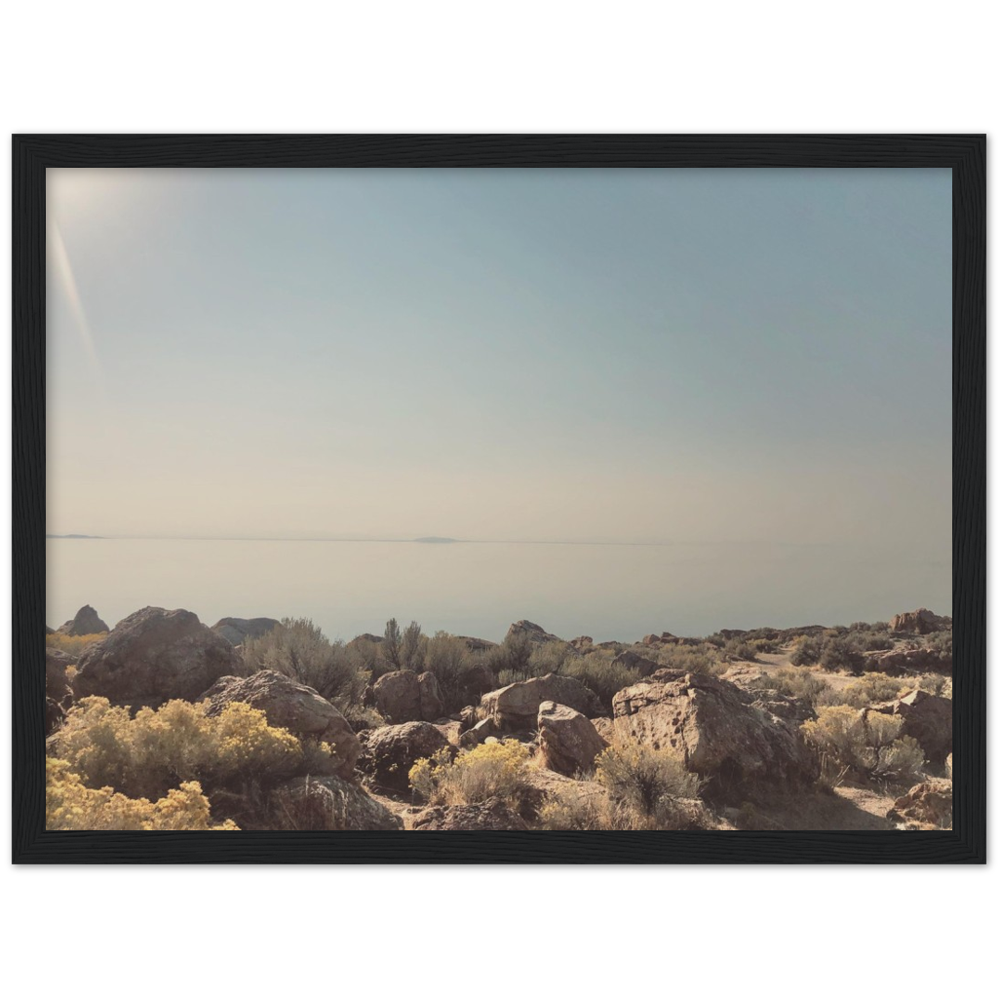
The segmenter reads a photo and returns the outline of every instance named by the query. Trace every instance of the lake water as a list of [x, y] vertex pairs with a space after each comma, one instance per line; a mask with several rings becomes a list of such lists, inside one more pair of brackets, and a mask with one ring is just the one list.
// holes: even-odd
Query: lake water
[[56, 628], [89, 602], [109, 625], [146, 605], [192, 610], [209, 626], [222, 617], [309, 617], [331, 637], [348, 639], [362, 632], [382, 633], [386, 619], [418, 620], [429, 635], [438, 629], [499, 641], [512, 621], [527, 618], [568, 639], [585, 633], [597, 640], [634, 640], [652, 631], [701, 636], [720, 629], [883, 620], [898, 612], [924, 606], [945, 614], [951, 613], [951, 568], [947, 559], [916, 555], [901, 565], [869, 547], [741, 545], [653, 545], [502, 543], [425, 544], [409, 542], [75, 539], [48, 540], [47, 624]]

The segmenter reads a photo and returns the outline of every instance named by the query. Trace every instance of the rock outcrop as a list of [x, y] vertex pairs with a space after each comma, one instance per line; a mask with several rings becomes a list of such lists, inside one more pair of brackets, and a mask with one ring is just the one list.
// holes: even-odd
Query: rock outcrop
[[331, 765], [332, 774], [349, 780], [361, 751], [361, 743], [346, 720], [337, 708], [311, 688], [274, 671], [266, 670], [245, 678], [227, 676], [220, 679], [201, 696], [211, 702], [207, 712], [209, 716], [219, 715], [230, 703], [243, 702], [264, 712], [269, 725], [286, 729], [298, 738], [311, 739], [330, 744], [336, 761]]
[[277, 788], [271, 795], [272, 811], [276, 821], [272, 828], [297, 830], [372, 831], [394, 831], [403, 829], [402, 821], [379, 802], [355, 785], [331, 776], [315, 777], [310, 776], [295, 779]]
[[533, 730], [536, 724], [539, 707], [543, 702], [552, 701], [569, 707], [589, 717], [606, 714], [597, 696], [580, 681], [573, 677], [549, 673], [543, 676], [513, 683], [504, 688], [482, 695], [481, 706], [505, 732]]
[[372, 689], [372, 697], [378, 711], [391, 725], [414, 721], [433, 721], [444, 716], [444, 705], [437, 680], [434, 674], [429, 672], [418, 674], [409, 670], [399, 670], [384, 674], [376, 681]]
[[94, 608], [89, 605], [86, 605], [79, 610], [74, 618], [60, 626], [56, 631], [61, 634], [71, 636], [77, 636], [90, 635], [109, 632], [109, 627], [98, 615]]
[[647, 680], [619, 691], [613, 700], [616, 734], [674, 753], [687, 769], [710, 782], [708, 790], [722, 797], [732, 794], [750, 798], [754, 793], [785, 789], [814, 782], [820, 774], [817, 756], [805, 745], [796, 725], [752, 705], [750, 695], [733, 684], [709, 675], [660, 670]]
[[903, 694], [895, 700], [872, 706], [870, 710], [902, 717], [904, 723], [899, 736], [910, 736], [919, 743], [929, 762], [942, 765], [952, 750], [953, 704], [951, 700], [918, 689]]
[[657, 670], [661, 668], [661, 664], [654, 660], [632, 649], [626, 649], [616, 655], [612, 662], [615, 665], [637, 670], [640, 677], [647, 677]]
[[940, 778], [930, 778], [910, 788], [906, 794], [898, 798], [887, 814], [887, 818], [901, 829], [918, 830], [952, 829], [952, 783], [950, 779]]
[[947, 651], [924, 647], [911, 647], [907, 646], [885, 651], [875, 651], [864, 654], [862, 669], [864, 672], [875, 671], [885, 673], [891, 676], [901, 676], [918, 673], [929, 672], [952, 675], [952, 654]]
[[404, 793], [409, 791], [409, 771], [417, 760], [430, 757], [440, 750], [449, 748], [454, 752], [446, 738], [437, 727], [428, 722], [410, 722], [405, 724], [386, 726], [363, 733], [363, 751], [358, 763], [359, 769], [370, 776], [376, 784], [384, 788]]
[[890, 622], [890, 631], [894, 633], [913, 634], [923, 635], [939, 631], [950, 630], [952, 626], [952, 618], [943, 616], [939, 616], [925, 608], [921, 608], [915, 611], [898, 614], [893, 617]]
[[540, 705], [537, 718], [539, 746], [539, 758], [542, 764], [551, 770], [570, 776], [593, 768], [594, 758], [607, 747], [607, 743], [599, 734], [587, 717], [567, 706], [547, 701]]
[[549, 633], [537, 624], [527, 620], [520, 620], [510, 625], [505, 639], [511, 639], [524, 637], [534, 644], [540, 645], [552, 642], [561, 642], [562, 640], [556, 635]]
[[212, 631], [221, 636], [235, 646], [241, 645], [248, 638], [257, 638], [265, 634], [281, 624], [278, 620], [264, 617], [249, 619], [227, 617], [220, 620], [212, 627]]
[[240, 656], [227, 641], [203, 625], [194, 613], [181, 609], [175, 610], [147, 607], [124, 618], [104, 640], [87, 649], [79, 659], [73, 685], [76, 698], [92, 695], [102, 696], [119, 705], [158, 707], [170, 699], [195, 700], [221, 677], [237, 673], [241, 664]]

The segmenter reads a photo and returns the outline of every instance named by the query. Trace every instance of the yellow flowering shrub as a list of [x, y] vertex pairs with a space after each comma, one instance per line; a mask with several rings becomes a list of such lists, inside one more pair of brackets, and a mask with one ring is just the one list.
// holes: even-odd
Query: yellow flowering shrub
[[418, 760], [408, 773], [411, 786], [420, 799], [435, 805], [460, 805], [481, 803], [493, 797], [515, 799], [523, 787], [524, 770], [529, 758], [529, 749], [515, 739], [483, 743], [470, 750], [460, 752], [452, 762], [447, 747], [431, 757]]
[[77, 657], [81, 656], [87, 648], [106, 638], [108, 633], [104, 632], [79, 636], [70, 636], [57, 633], [47, 634], [45, 638], [46, 646], [53, 648]]
[[46, 758], [46, 828], [50, 830], [239, 830], [230, 819], [219, 825], [210, 825], [210, 805], [197, 782], [185, 782], [155, 802], [142, 798], [134, 799], [115, 792], [110, 786], [97, 789], [86, 787], [67, 761], [53, 758]]
[[106, 786], [131, 797], [157, 797], [187, 781], [199, 781], [211, 789], [230, 786], [251, 779], [277, 780], [310, 769], [310, 759], [330, 754], [330, 748], [323, 744], [305, 746], [287, 730], [269, 726], [263, 712], [240, 702], [229, 704], [218, 717], [206, 716], [207, 703], [193, 704], [175, 699], [156, 710], [142, 708], [133, 719], [127, 709], [111, 706], [106, 698], [86, 697], [71, 708], [63, 725], [50, 740], [50, 752], [67, 762], [84, 784], [94, 790]]

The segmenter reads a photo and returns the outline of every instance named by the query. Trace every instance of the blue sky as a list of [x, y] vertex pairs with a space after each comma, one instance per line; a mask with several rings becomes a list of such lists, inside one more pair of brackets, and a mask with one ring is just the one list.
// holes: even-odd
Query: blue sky
[[49, 531], [118, 535], [405, 537], [437, 533], [468, 538], [884, 544], [901, 550], [917, 538], [941, 555], [950, 547], [951, 324], [950, 173], [944, 170], [603, 170], [49, 171], [49, 213], [65, 248], [65, 262], [49, 251]]

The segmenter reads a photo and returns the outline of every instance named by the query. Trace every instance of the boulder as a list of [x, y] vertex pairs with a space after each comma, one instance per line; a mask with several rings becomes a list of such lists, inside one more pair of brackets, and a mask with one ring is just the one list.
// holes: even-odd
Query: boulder
[[912, 787], [906, 794], [897, 799], [887, 814], [887, 818], [896, 824], [897, 828], [908, 830], [952, 829], [952, 780], [944, 778], [930, 778]]
[[347, 643], [348, 648], [349, 646], [366, 642], [379, 644], [384, 641], [384, 636], [368, 633], [364, 633], [355, 637], [351, 641]]
[[73, 685], [77, 699], [90, 695], [104, 696], [117, 705], [158, 707], [170, 699], [195, 700], [221, 677], [236, 673], [242, 664], [239, 655], [227, 641], [203, 625], [194, 613], [181, 609], [168, 611], [161, 608], [147, 607], [123, 619], [105, 639], [86, 650], [78, 662]]
[[626, 649], [616, 655], [612, 662], [615, 665], [637, 670], [640, 677], [646, 677], [662, 667], [658, 662], [632, 649]]
[[483, 695], [481, 705], [504, 731], [534, 730], [540, 705], [544, 702], [551, 701], [567, 706], [589, 717], [606, 714], [598, 697], [577, 678], [549, 673], [543, 676], [513, 683], [504, 688]]
[[212, 627], [212, 631], [218, 634], [235, 646], [240, 645], [248, 638], [257, 638], [265, 634], [281, 624], [278, 620], [266, 617], [247, 619], [227, 617], [220, 620]]
[[430, 757], [443, 748], [454, 750], [440, 730], [429, 722], [417, 721], [370, 730], [364, 734], [363, 751], [358, 763], [359, 769], [370, 776], [378, 786], [400, 792], [409, 792], [409, 771], [417, 760]]
[[951, 652], [924, 647], [900, 647], [886, 651], [875, 651], [864, 654], [861, 669], [866, 672], [873, 671], [885, 673], [891, 676], [899, 676], [927, 672], [952, 675], [952, 656]]
[[559, 637], [544, 630], [541, 626], [527, 620], [520, 620], [510, 625], [505, 639], [511, 639], [523, 637], [528, 639], [531, 643], [540, 645], [552, 642], [562, 642]]
[[345, 779], [351, 778], [361, 749], [361, 743], [342, 714], [315, 690], [274, 671], [266, 670], [245, 678], [227, 676], [220, 679], [201, 696], [211, 703], [206, 713], [210, 716], [219, 715], [230, 703], [243, 702], [264, 712], [269, 725], [286, 729], [300, 739], [312, 739], [330, 744], [336, 757], [331, 769], [334, 774]]
[[77, 636], [90, 635], [109, 632], [109, 627], [98, 615], [94, 608], [89, 605], [84, 605], [72, 620], [66, 622], [56, 630], [58, 633], [70, 636]]
[[619, 691], [613, 700], [616, 734], [674, 753], [687, 769], [709, 782], [707, 791], [725, 797], [730, 795], [749, 799], [756, 792], [780, 790], [813, 783], [819, 776], [818, 756], [806, 746], [796, 725], [751, 704], [751, 696], [731, 683], [709, 675], [660, 670], [647, 680]]
[[432, 721], [444, 715], [444, 705], [437, 680], [434, 674], [429, 672], [418, 674], [409, 670], [397, 670], [382, 675], [373, 685], [372, 696], [377, 710], [389, 723], [396, 724], [413, 721]]
[[587, 717], [569, 707], [547, 700], [540, 705], [537, 718], [540, 763], [551, 770], [570, 776], [593, 768], [594, 758], [607, 747], [607, 743], [599, 734]]
[[921, 608], [915, 611], [898, 614], [893, 617], [890, 622], [890, 631], [894, 633], [915, 634], [922, 635], [945, 630], [951, 630], [953, 620], [949, 617], [939, 616], [925, 608]]
[[919, 743], [929, 762], [941, 765], [952, 750], [953, 705], [951, 700], [918, 689], [903, 694], [895, 700], [872, 706], [871, 710], [902, 717], [904, 721], [899, 736], [910, 736]]
[[277, 788], [271, 795], [272, 813], [276, 819], [274, 829], [353, 831], [394, 831], [403, 829], [402, 821], [379, 802], [355, 785], [331, 776], [315, 777], [299, 777]]
[[468, 749], [485, 742], [487, 738], [500, 736], [501, 731], [491, 716], [478, 722], [469, 729], [461, 733], [458, 740], [458, 746]]
[[524, 820], [505, 803], [497, 798], [491, 798], [485, 802], [471, 805], [441, 806], [424, 808], [415, 813], [410, 823], [411, 831], [490, 831], [523, 830], [529, 829]]

